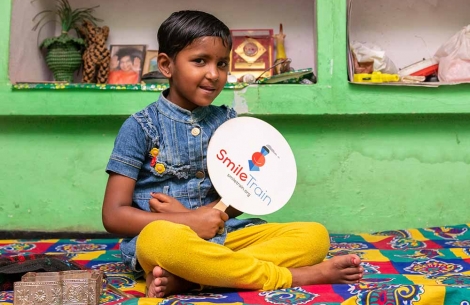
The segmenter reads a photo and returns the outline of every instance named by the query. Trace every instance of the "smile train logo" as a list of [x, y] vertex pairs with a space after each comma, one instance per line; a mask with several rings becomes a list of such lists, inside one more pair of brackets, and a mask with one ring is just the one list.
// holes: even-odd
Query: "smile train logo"
[[270, 151], [266, 146], [262, 146], [260, 152], [257, 152], [253, 153], [252, 158], [251, 160], [248, 160], [249, 166], [249, 170], [252, 171], [260, 171], [260, 167], [264, 166], [265, 162], [265, 156], [269, 154], [271, 152]]

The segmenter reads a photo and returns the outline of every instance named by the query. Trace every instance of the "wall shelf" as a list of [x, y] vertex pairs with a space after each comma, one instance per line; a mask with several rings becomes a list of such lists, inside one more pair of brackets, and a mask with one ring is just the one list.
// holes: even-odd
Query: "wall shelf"
[[[81, 90], [81, 91], [85, 90], [116, 91], [127, 90], [132, 91], [155, 92], [160, 92], [170, 87], [168, 84], [130, 84], [122, 85], [102, 84], [80, 83], [73, 83], [53, 82], [48, 83], [19, 83], [11, 85], [13, 91], [18, 90]], [[246, 83], [227, 83], [224, 87], [224, 89], [241, 89], [246, 87], [249, 85]]]
[[[173, 2], [141, 0], [133, 0], [130, 7], [126, 1], [100, 0], [69, 0], [71, 8], [84, 7], [96, 7], [93, 15], [103, 20], [97, 25], [109, 27], [110, 31], [105, 45], [110, 49], [112, 45], [145, 45], [148, 50], [158, 50], [156, 35], [158, 29], [161, 24], [172, 12], [185, 9], [203, 10], [213, 14], [222, 20], [231, 30], [242, 29], [272, 29], [274, 34], [278, 32], [281, 22], [287, 37], [285, 43], [286, 53], [292, 61], [291, 66], [297, 70], [301, 69], [310, 68], [316, 71], [316, 0], [296, 0], [296, 5], [291, 5], [282, 0], [261, 1], [241, 0], [235, 2], [227, 0], [217, 1], [206, 0]], [[42, 82], [53, 81], [53, 77], [44, 60], [44, 50], [40, 50], [38, 46], [44, 39], [59, 35], [61, 31], [59, 23], [49, 22], [39, 31], [30, 30], [34, 24], [32, 20], [41, 11], [54, 9], [54, 1], [47, 0], [27, 1], [16, 1], [8, 0], [11, 23], [10, 32], [9, 75], [12, 83], [25, 82]], [[267, 6], [278, 8], [265, 15]], [[273, 64], [273, 58], [268, 62], [262, 64], [266, 68]], [[80, 82], [82, 76], [75, 74], [75, 82]], [[159, 10], [148, 10], [153, 5], [157, 6]], [[247, 8], [240, 14], [232, 14], [236, 11], [240, 12], [243, 7]], [[260, 72], [253, 71], [254, 77], [258, 76]], [[236, 75], [243, 72], [239, 71], [232, 74]], [[74, 35], [73, 29], [69, 34]]]
[[[224, 89], [214, 103], [216, 105], [228, 105], [233, 107], [241, 114], [264, 115], [345, 115], [368, 114], [423, 114], [470, 113], [470, 101], [469, 94], [470, 84], [463, 84], [452, 86], [442, 86], [437, 88], [421, 87], [375, 86], [360, 86], [346, 83], [334, 86], [321, 84], [313, 85], [298, 85], [294, 84], [272, 85], [251, 85], [241, 89]], [[126, 116], [143, 108], [158, 98], [160, 92], [156, 90], [114, 89], [110, 90], [65, 88], [59, 89], [23, 89], [11, 90], [11, 84], [8, 88], [0, 87], [0, 116], [98, 116], [119, 115]], [[343, 90], [335, 89], [344, 86]]]
[[[348, 83], [347, 79], [346, 8], [346, 1], [317, 0], [318, 11], [323, 12], [317, 15], [317, 27], [322, 29], [318, 34], [319, 49], [318, 56], [318, 82], [314, 85], [304, 85], [294, 84], [254, 85], [232, 89], [224, 89], [215, 102], [216, 105], [226, 104], [232, 106], [241, 114], [266, 115], [313, 115], [400, 114], [470, 113], [469, 83], [452, 86], [441, 86], [437, 88], [392, 86], [361, 86]], [[141, 109], [157, 99], [161, 88], [143, 88], [139, 85], [122, 88], [104, 88], [94, 85], [89, 86], [73, 85], [53, 89], [36, 83], [33, 89], [30, 84], [12, 85], [8, 77], [8, 59], [0, 57], [0, 116], [100, 116], [119, 115], [126, 116]], [[0, 16], [7, 21], [11, 16], [11, 2], [1, 3]], [[0, 42], [0, 48], [4, 54], [8, 54], [8, 41], [4, 40]], [[6, 37], [10, 33], [7, 27], [0, 30]]]

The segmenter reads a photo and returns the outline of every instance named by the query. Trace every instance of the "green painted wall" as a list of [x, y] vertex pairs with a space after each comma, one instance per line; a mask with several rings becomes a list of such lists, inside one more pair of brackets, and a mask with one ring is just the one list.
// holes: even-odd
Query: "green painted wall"
[[[305, 220], [322, 222], [333, 232], [367, 232], [381, 230], [468, 223], [470, 217], [468, 184], [470, 165], [470, 85], [463, 85], [429, 88], [351, 85], [347, 81], [346, 59], [345, 0], [318, 0], [318, 71], [319, 83], [313, 86], [291, 85], [252, 87], [239, 91], [225, 90], [216, 103], [233, 105], [246, 114], [258, 116], [277, 127], [287, 138], [296, 156], [298, 167], [298, 185], [291, 202], [281, 210], [267, 217], [271, 221]], [[117, 131], [125, 118], [157, 98], [158, 93], [147, 92], [57, 91], [12, 91], [8, 76], [8, 44], [11, 1], [0, 1], [0, 79], [0, 230], [83, 231], [103, 231], [101, 223], [101, 204], [107, 176], [104, 171]]]

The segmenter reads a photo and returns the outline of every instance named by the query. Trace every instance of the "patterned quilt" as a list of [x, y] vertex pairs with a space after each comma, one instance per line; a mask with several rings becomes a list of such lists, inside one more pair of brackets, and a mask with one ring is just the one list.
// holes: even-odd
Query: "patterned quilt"
[[[470, 305], [470, 230], [468, 225], [462, 225], [378, 232], [370, 234], [331, 234], [331, 247], [328, 258], [349, 253], [355, 253], [361, 257], [365, 271], [364, 279], [356, 285], [315, 285], [268, 291], [213, 290], [199, 293], [176, 295], [164, 299], [144, 298], [144, 282], [141, 278], [136, 280], [132, 274], [120, 261], [119, 239], [96, 239], [90, 240], [68, 239], [44, 240], [0, 240], [0, 255], [8, 255], [34, 253], [64, 253], [72, 260], [89, 268], [102, 270], [107, 276], [108, 283], [117, 289], [108, 289], [102, 294], [100, 304], [146, 305], [209, 304], [228, 304], [232, 305], [253, 304], [319, 304], [330, 305], [337, 304], [352, 305], [371, 304], [369, 305], [421, 304]], [[13, 291], [0, 291], [0, 304], [13, 304]]]

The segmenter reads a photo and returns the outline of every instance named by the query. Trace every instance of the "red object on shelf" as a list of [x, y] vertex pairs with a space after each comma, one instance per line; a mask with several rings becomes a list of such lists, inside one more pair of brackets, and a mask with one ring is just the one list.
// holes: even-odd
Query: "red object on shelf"
[[407, 76], [424, 76], [426, 77], [431, 75], [437, 73], [439, 65], [438, 61], [434, 58], [430, 58], [428, 59], [424, 59], [418, 62], [412, 64], [404, 68], [399, 70], [398, 74], [402, 77]]
[[434, 65], [426, 67], [427, 68], [422, 69], [411, 74], [411, 76], [428, 76], [434, 74], [436, 74], [438, 71], [439, 64], [434, 64]]

